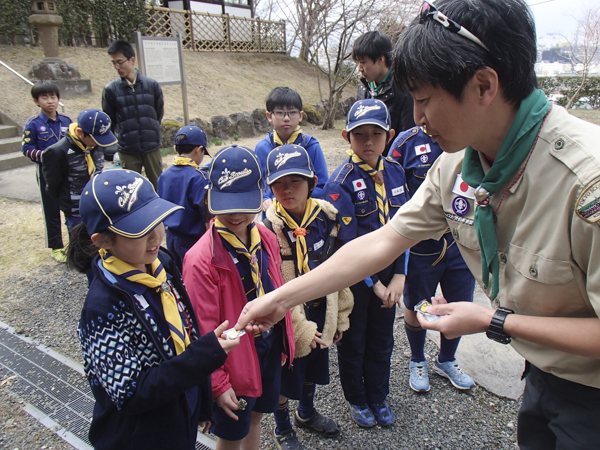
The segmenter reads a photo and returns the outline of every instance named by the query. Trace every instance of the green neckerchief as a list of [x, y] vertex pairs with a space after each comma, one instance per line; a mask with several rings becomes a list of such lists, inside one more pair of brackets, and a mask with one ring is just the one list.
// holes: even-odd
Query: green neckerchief
[[476, 189], [475, 198], [478, 204], [475, 210], [475, 218], [474, 222], [481, 251], [482, 275], [485, 288], [488, 288], [490, 271], [492, 275], [492, 300], [496, 300], [499, 290], [499, 277], [498, 244], [493, 217], [493, 208], [488, 205], [490, 197], [512, 177], [526, 159], [531, 150], [543, 121], [551, 106], [542, 90], [536, 89], [522, 101], [516, 116], [502, 143], [497, 155], [489, 171], [485, 174], [481, 162], [479, 152], [471, 147], [466, 148], [462, 168], [462, 178], [467, 184]]
[[371, 97], [374, 98], [378, 95], [384, 85], [385, 85], [389, 78], [391, 73], [391, 69], [390, 68], [382, 80], [377, 86], [374, 81], [368, 82], [368, 86], [370, 91]]

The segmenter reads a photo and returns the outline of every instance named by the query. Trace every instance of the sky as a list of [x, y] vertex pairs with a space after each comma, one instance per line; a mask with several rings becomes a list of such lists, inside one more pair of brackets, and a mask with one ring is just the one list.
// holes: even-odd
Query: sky
[[564, 35], [572, 39], [576, 32], [577, 25], [575, 17], [581, 16], [586, 6], [587, 5], [600, 7], [600, 0], [527, 0], [534, 15], [538, 38], [541, 43], [565, 40], [558, 36], [551, 36], [552, 33]]

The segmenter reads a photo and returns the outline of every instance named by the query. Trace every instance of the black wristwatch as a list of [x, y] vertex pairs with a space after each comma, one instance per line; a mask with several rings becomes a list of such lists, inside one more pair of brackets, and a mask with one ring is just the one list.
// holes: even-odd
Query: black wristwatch
[[511, 310], [506, 308], [501, 307], [496, 309], [490, 325], [486, 332], [486, 336], [491, 339], [502, 344], [509, 344], [512, 338], [503, 332], [504, 323], [507, 315], [515, 312]]

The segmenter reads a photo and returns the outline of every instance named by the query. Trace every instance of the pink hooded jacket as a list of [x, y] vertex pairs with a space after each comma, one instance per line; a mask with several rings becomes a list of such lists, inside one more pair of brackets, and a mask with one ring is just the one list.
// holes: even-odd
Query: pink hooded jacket
[[[212, 223], [210, 228], [192, 248], [185, 255], [183, 269], [183, 279], [193, 307], [198, 318], [201, 333], [205, 334], [212, 331], [225, 320], [229, 320], [230, 325], [235, 324], [248, 300], [238, 271], [231, 257], [225, 248], [215, 227]], [[260, 369], [253, 336], [248, 333], [241, 337], [241, 344], [230, 352], [224, 365], [211, 374], [211, 380], [214, 400], [232, 386], [237, 396], [261, 397], [262, 391]], [[262, 224], [257, 224], [263, 247], [268, 256], [268, 271], [275, 288], [284, 284], [281, 272], [281, 257], [276, 236]], [[291, 315], [288, 310], [285, 317], [285, 330], [283, 347], [290, 365], [293, 360], [295, 348]]]

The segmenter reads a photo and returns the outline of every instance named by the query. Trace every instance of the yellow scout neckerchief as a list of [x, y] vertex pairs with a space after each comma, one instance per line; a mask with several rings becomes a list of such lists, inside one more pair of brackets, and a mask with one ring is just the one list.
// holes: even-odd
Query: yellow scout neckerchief
[[297, 126], [297, 127], [292, 134], [288, 139], [286, 143], [282, 142], [276, 130], [273, 130], [273, 139], [276, 144], [280, 145], [289, 144], [293, 144], [302, 131], [300, 126]]
[[256, 290], [256, 297], [259, 297], [265, 294], [261, 278], [261, 273], [257, 254], [261, 250], [262, 246], [261, 240], [258, 228], [254, 223], [250, 224], [250, 248], [248, 249], [245, 245], [236, 235], [232, 233], [220, 222], [218, 218], [215, 218], [215, 226], [220, 236], [233, 246], [237, 253], [244, 256], [249, 260], [252, 272], [252, 277]]
[[197, 169], [199, 167], [197, 163], [190, 158], [185, 157], [181, 156], [176, 156], [173, 161], [173, 165], [182, 166], [191, 166]]
[[353, 162], [358, 165], [358, 167], [364, 171], [373, 179], [375, 186], [380, 223], [384, 226], [389, 220], [389, 206], [387, 201], [383, 175], [384, 165], [384, 159], [380, 156], [378, 161], [377, 170], [374, 169], [357, 156], [351, 149], [349, 154], [350, 154]]
[[321, 210], [319, 203], [310, 197], [307, 201], [305, 212], [300, 227], [278, 201], [274, 198], [273, 202], [276, 214], [283, 222], [286, 225], [293, 231], [293, 235], [296, 239], [296, 249], [297, 263], [296, 265], [299, 275], [309, 272], [307, 244], [305, 239], [306, 233], [306, 229], [316, 218]]
[[84, 153], [90, 179], [96, 171], [96, 167], [91, 155], [90, 151], [87, 147], [78, 137], [75, 130], [79, 127], [77, 123], [71, 123], [69, 126], [69, 133], [71, 138], [76, 144]]
[[156, 288], [156, 292], [160, 292], [164, 315], [167, 321], [174, 344], [177, 355], [181, 354], [190, 343], [189, 335], [185, 328], [182, 317], [179, 311], [176, 300], [171, 291], [170, 286], [166, 283], [167, 279], [165, 270], [158, 258], [151, 264], [151, 268], [153, 275], [143, 272], [129, 264], [114, 256], [104, 249], [100, 249], [99, 253], [101, 257], [103, 267], [110, 272], [118, 276], [121, 276], [129, 281], [141, 284], [150, 288]]

